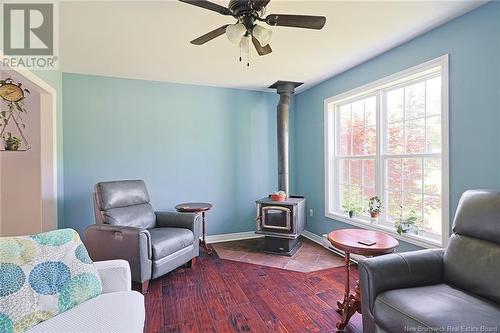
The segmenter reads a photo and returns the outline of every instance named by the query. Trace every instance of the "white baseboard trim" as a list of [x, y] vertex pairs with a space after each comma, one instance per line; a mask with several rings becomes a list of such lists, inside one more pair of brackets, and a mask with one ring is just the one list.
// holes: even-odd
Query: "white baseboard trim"
[[[304, 230], [301, 235], [318, 244], [324, 247], [330, 251], [344, 258], [345, 257], [345, 253], [343, 251], [336, 248], [332, 246], [332, 244], [328, 241], [326, 237], [327, 235], [320, 236], [311, 232], [307, 230]], [[352, 262], [357, 263], [359, 259], [360, 259], [364, 258], [364, 256], [356, 255], [351, 255], [351, 258], [350, 258]]]
[[206, 242], [209, 243], [215, 243], [232, 241], [257, 238], [265, 237], [262, 235], [256, 234], [255, 231], [247, 231], [249, 232], [230, 233], [226, 234], [210, 235], [206, 236]]
[[304, 230], [301, 235], [318, 244], [325, 246], [326, 244], [321, 236], [315, 234], [307, 230]]

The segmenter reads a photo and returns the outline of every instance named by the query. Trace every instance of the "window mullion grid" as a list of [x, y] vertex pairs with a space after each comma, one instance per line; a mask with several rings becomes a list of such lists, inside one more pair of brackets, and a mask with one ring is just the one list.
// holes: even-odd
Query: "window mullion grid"
[[388, 158], [394, 159], [403, 158], [439, 158], [441, 155], [441, 153], [411, 153], [409, 154], [386, 154], [385, 157]]
[[427, 83], [428, 82], [424, 81], [424, 145], [423, 152], [427, 152]]
[[[362, 130], [363, 135], [362, 140], [362, 144], [363, 154], [367, 153], [366, 152], [366, 102], [366, 98], [363, 102], [363, 132]], [[361, 186], [360, 190], [361, 196], [361, 206], [363, 210], [364, 204], [364, 158], [361, 158], [360, 162], [361, 168]]]
[[361, 194], [361, 206], [363, 209], [364, 201], [364, 159], [362, 159], [360, 160], [361, 170], [361, 186], [360, 190]]
[[[383, 90], [379, 90], [377, 95], [376, 112], [376, 157], [375, 159], [376, 163], [375, 167], [376, 179], [375, 184], [376, 188], [375, 190], [377, 194], [381, 197], [382, 202], [387, 202], [386, 198], [385, 187], [385, 178], [386, 172], [383, 157], [385, 153], [386, 140], [386, 136], [385, 113], [384, 113], [386, 101], [385, 100], [385, 96]], [[383, 211], [382, 221], [387, 221], [387, 207]]]
[[340, 160], [338, 157], [339, 150], [337, 146], [341, 141], [340, 139], [341, 135], [340, 126], [340, 115], [339, 117], [340, 110], [340, 106], [335, 106], [334, 111], [334, 122], [335, 126], [334, 141], [335, 139], [334, 146], [334, 150], [333, 148], [334, 154], [333, 159], [335, 171], [334, 174], [334, 184], [335, 188], [334, 189], [336, 197], [336, 200], [334, 199], [336, 203], [334, 206], [336, 210], [340, 210], [340, 200], [341, 196], [340, 189]]
[[[350, 133], [350, 138], [351, 142], [350, 147], [350, 154], [353, 155], [354, 149], [354, 140], [353, 121], [353, 117], [352, 102], [349, 107], [350, 111], [350, 127], [349, 125]], [[352, 176], [352, 164], [350, 159], [349, 162], [349, 175], [348, 182], [347, 187], [348, 185], [349, 200], [353, 201], [352, 200], [352, 186], [351, 182]]]
[[402, 117], [403, 125], [403, 153], [399, 160], [400, 166], [400, 184], [399, 193], [400, 199], [399, 197], [400, 212], [402, 215], [403, 209], [401, 208], [403, 205], [403, 197], [404, 193], [403, 192], [404, 188], [403, 184], [404, 180], [403, 174], [404, 175], [403, 155], [405, 155], [407, 151], [406, 133], [407, 127], [406, 129], [407, 124], [406, 119], [406, 87], [403, 87], [403, 110], [402, 108], [403, 114], [403, 119]]
[[[425, 189], [425, 159], [423, 156], [421, 159], [422, 170], [421, 168], [422, 174], [422, 206], [421, 211], [422, 221], [422, 225], [426, 230], [425, 213], [425, 195], [424, 197]], [[423, 153], [427, 152], [427, 81], [424, 81], [424, 142]]]
[[404, 153], [407, 153], [407, 139], [406, 135], [407, 129], [407, 121], [406, 102], [406, 87], [404, 87], [403, 90], [403, 145]]
[[335, 169], [334, 178], [334, 189], [336, 198], [334, 207], [335, 211], [340, 209], [341, 198], [341, 194], [340, 187], [341, 189], [340, 178], [340, 167], [341, 159], [335, 156], [334, 155], [333, 161]]
[[422, 187], [422, 192], [421, 196], [422, 202], [421, 212], [422, 222], [422, 226], [425, 226], [425, 213], [424, 215], [425, 209], [425, 185], [425, 160], [422, 156], [421, 161], [421, 167]]
[[399, 199], [400, 207], [400, 211], [402, 215], [403, 209], [403, 195], [404, 185], [403, 187], [404, 177], [403, 179], [404, 171], [403, 158], [400, 158], [400, 173], [401, 171], [400, 180], [400, 201]]

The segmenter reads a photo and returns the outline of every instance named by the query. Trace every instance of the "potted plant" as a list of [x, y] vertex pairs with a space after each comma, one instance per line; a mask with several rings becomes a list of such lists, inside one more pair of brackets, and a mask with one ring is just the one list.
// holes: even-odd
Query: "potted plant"
[[371, 218], [377, 218], [379, 215], [382, 209], [382, 203], [379, 197], [378, 196], [374, 196], [374, 197], [369, 198], [369, 202], [368, 205]]
[[7, 137], [4, 136], [5, 148], [5, 150], [10, 151], [18, 151], [21, 145], [21, 140], [18, 138], [14, 136], [13, 137], [11, 133], [7, 133]]
[[354, 202], [350, 199], [346, 200], [346, 201], [342, 207], [343, 207], [345, 212], [348, 213], [349, 217], [352, 218], [356, 215], [362, 212], [362, 208], [355, 202]]
[[398, 234], [406, 233], [413, 230], [416, 233], [418, 233], [418, 226], [416, 225], [417, 219], [417, 217], [414, 210], [411, 210], [409, 214], [405, 216], [403, 214], [403, 209], [401, 205], [400, 208], [401, 210], [400, 217], [395, 223], [395, 227]]

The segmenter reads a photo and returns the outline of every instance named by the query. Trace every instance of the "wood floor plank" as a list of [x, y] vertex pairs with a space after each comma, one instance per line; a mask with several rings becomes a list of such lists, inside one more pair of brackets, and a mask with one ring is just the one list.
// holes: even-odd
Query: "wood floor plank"
[[163, 319], [162, 302], [163, 295], [162, 293], [161, 280], [155, 280], [150, 284], [149, 288], [149, 294], [145, 301], [145, 308], [158, 309], [161, 311], [152, 311], [146, 312], [146, 328], [145, 328], [147, 332], [159, 332], [163, 330], [164, 323]]

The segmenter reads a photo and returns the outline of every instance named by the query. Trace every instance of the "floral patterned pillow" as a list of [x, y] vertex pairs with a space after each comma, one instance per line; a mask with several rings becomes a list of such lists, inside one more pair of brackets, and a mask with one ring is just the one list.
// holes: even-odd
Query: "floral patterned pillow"
[[97, 272], [77, 232], [72, 229], [62, 229], [31, 236], [7, 237], [0, 237], [0, 332], [24, 332], [37, 324], [69, 309], [87, 300], [97, 296], [102, 292], [102, 284]]

